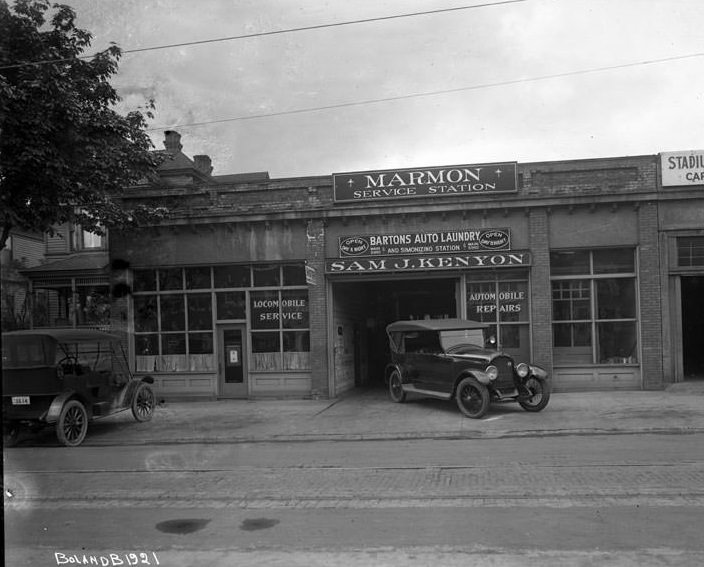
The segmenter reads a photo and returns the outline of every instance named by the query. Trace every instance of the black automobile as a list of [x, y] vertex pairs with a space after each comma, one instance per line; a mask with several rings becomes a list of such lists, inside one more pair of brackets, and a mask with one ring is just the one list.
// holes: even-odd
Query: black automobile
[[155, 405], [155, 396], [150, 385], [154, 382], [150, 376], [139, 379], [132, 377], [118, 336], [95, 330], [59, 329], [46, 329], [2, 333], [3, 439], [6, 446], [15, 444], [23, 427], [35, 432], [47, 426], [54, 426], [58, 441], [67, 446], [79, 446], [85, 438], [90, 420], [130, 409], [137, 422], [151, 420]]
[[512, 357], [491, 347], [495, 342], [494, 337], [490, 337], [488, 325], [475, 321], [456, 319], [433, 319], [425, 320], [398, 321], [388, 325], [386, 329], [390, 344], [391, 363], [386, 366], [385, 375], [391, 399], [396, 403], [405, 402], [408, 393], [449, 400], [455, 399], [460, 410], [466, 417], [479, 418], [485, 415], [491, 403], [516, 402], [527, 411], [538, 412], [546, 407], [550, 398], [551, 385], [547, 372], [540, 367], [523, 362], [516, 364]]

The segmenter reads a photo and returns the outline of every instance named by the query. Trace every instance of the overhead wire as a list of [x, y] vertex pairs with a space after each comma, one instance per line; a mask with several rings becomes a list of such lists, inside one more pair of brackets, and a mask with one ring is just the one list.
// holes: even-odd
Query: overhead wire
[[153, 131], [166, 129], [195, 127], [223, 123], [299, 114], [352, 107], [373, 104], [448, 94], [459, 92], [483, 89], [567, 77], [627, 68], [676, 61], [704, 56], [704, 52], [685, 55], [614, 65], [529, 77], [466, 86], [449, 89], [438, 90], [357, 101], [283, 111], [226, 118], [198, 122], [174, 124], [166, 126], [148, 128], [147, 131]]
[[[208, 44], [222, 42], [293, 33], [368, 23], [452, 12], [464, 10], [525, 2], [529, 0], [497, 0], [497, 1], [478, 4], [461, 6], [385, 16], [306, 26], [246, 34], [185, 42], [122, 50], [122, 54], [131, 54], [150, 51]], [[0, 66], [0, 70], [30, 66], [35, 66], [56, 63], [63, 63], [73, 61], [77, 59], [90, 59], [103, 52], [98, 52], [90, 55], [68, 58], [48, 59]]]

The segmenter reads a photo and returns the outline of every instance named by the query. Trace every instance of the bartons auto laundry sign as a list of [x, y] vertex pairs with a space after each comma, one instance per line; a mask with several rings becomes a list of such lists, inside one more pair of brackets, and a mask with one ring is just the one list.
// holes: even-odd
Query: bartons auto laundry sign
[[442, 196], [474, 195], [517, 191], [516, 162], [472, 165], [463, 165], [439, 167], [344, 173], [333, 174], [334, 201], [339, 202], [350, 202]]
[[494, 228], [490, 229], [462, 229], [442, 231], [397, 233], [393, 234], [370, 234], [339, 237], [339, 257], [380, 256], [402, 254], [424, 254], [475, 251], [480, 250], [510, 250], [510, 233], [508, 228]]

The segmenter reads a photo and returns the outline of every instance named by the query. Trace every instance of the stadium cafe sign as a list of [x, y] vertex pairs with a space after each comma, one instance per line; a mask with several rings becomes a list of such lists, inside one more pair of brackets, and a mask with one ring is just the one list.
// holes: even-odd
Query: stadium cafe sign
[[445, 270], [460, 269], [491, 268], [497, 268], [517, 266], [528, 266], [531, 262], [530, 252], [524, 251], [513, 251], [509, 252], [480, 252], [456, 254], [403, 255], [390, 257], [342, 258], [326, 260], [325, 272], [329, 274], [342, 273], [370, 273]]
[[484, 250], [495, 251], [510, 250], [510, 230], [505, 228], [477, 229], [473, 228], [441, 231], [396, 233], [392, 234], [370, 234], [339, 237], [339, 257], [387, 256], [392, 255], [455, 253]]
[[472, 165], [461, 165], [441, 167], [358, 172], [333, 174], [334, 202], [357, 202], [442, 196], [479, 195], [517, 191], [517, 173], [516, 162]]
[[661, 165], [662, 184], [664, 187], [669, 186], [681, 186], [704, 185], [704, 150], [694, 150], [690, 151], [660, 153]]

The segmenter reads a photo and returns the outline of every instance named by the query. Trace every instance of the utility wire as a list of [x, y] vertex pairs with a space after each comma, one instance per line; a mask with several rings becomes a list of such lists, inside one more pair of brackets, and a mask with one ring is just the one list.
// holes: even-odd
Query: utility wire
[[[140, 48], [121, 50], [121, 54], [129, 54], [181, 47], [191, 46], [253, 38], [308, 31], [367, 23], [451, 12], [523, 2], [529, 0], [503, 0], [481, 4], [470, 5], [410, 13], [346, 21], [327, 24], [323, 24], [248, 34], [218, 38]], [[0, 70], [30, 66], [69, 62], [78, 59], [90, 59], [99, 53], [71, 58], [41, 60], [32, 62], [27, 62], [4, 66], [0, 66]]]
[[147, 131], [200, 126], [215, 124], [299, 114], [388, 102], [434, 96], [438, 95], [497, 87], [594, 73], [681, 60], [704, 56], [704, 52], [609, 66], [591, 68], [560, 73], [474, 85], [443, 90], [431, 91], [381, 98], [335, 104], [331, 105], [244, 116], [198, 122], [178, 124], [167, 126], [148, 128]]

